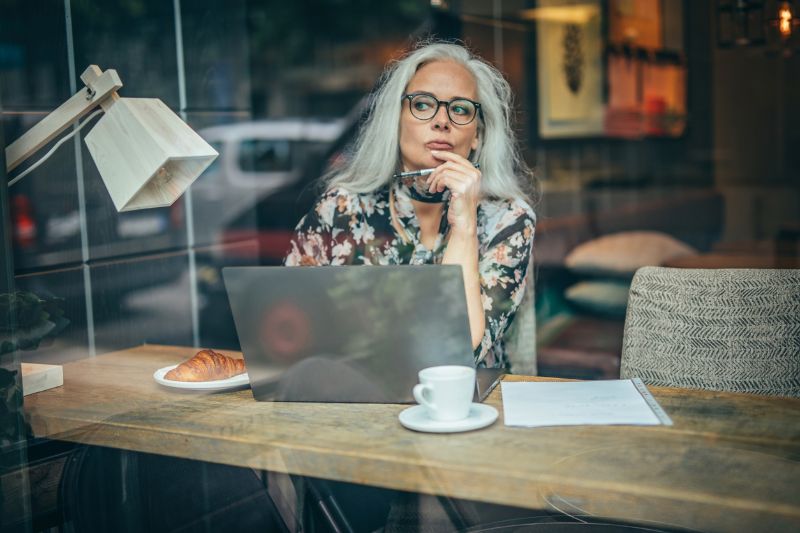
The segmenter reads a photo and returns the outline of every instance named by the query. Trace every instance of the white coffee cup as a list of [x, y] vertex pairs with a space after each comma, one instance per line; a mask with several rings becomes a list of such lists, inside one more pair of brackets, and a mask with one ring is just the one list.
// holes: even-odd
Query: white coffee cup
[[452, 421], [464, 419], [468, 416], [472, 402], [475, 386], [476, 373], [474, 368], [466, 366], [448, 365], [425, 368], [418, 373], [420, 383], [414, 386], [413, 393], [416, 401], [425, 407], [430, 419], [440, 421]]

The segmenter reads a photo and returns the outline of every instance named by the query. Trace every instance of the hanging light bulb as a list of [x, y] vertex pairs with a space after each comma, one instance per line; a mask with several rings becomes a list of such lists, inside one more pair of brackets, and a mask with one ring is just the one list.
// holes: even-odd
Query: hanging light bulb
[[778, 29], [782, 39], [786, 40], [791, 36], [794, 24], [793, 18], [793, 14], [791, 10], [790, 2], [786, 1], [781, 3], [780, 8], [779, 6], [777, 25], [778, 23]]

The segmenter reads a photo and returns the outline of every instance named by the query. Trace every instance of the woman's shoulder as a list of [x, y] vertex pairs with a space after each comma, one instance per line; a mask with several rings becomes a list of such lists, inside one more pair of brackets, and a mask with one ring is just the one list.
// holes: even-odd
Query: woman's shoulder
[[488, 227], [494, 227], [498, 232], [508, 226], [519, 224], [535, 226], [536, 222], [536, 215], [533, 209], [524, 198], [504, 199], [495, 198], [482, 200], [480, 206], [488, 223]]
[[505, 243], [515, 248], [530, 248], [535, 231], [536, 216], [528, 202], [523, 199], [495, 199], [481, 202], [481, 209], [479, 215], [479, 238], [483, 251], [501, 243]]

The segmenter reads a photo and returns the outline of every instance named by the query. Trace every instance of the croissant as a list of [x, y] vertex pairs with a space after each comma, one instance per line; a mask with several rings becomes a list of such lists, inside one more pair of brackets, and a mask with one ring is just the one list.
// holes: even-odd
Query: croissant
[[223, 380], [244, 373], [246, 370], [244, 361], [221, 354], [209, 349], [199, 352], [193, 357], [166, 373], [165, 379], [176, 381], [195, 382]]

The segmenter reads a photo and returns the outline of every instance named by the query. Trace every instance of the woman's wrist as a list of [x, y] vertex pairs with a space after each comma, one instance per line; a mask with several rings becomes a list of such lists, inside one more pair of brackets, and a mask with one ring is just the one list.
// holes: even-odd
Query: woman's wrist
[[474, 265], [477, 269], [478, 249], [478, 244], [477, 229], [476, 225], [467, 225], [463, 227], [452, 225], [447, 238], [447, 246], [444, 257], [444, 263], [456, 263], [464, 265]]
[[468, 223], [464, 224], [451, 225], [450, 239], [461, 239], [459, 240], [474, 239], [477, 237], [477, 221], [472, 221]]

